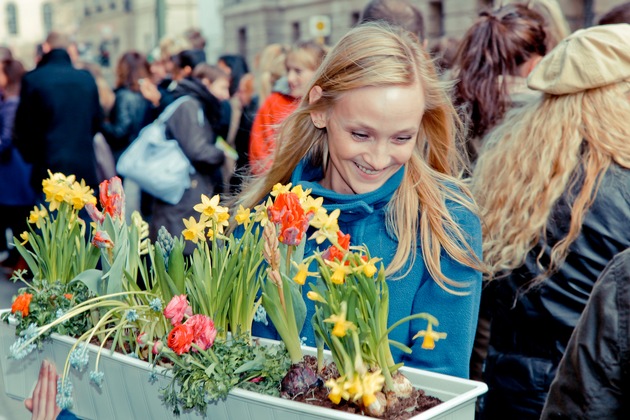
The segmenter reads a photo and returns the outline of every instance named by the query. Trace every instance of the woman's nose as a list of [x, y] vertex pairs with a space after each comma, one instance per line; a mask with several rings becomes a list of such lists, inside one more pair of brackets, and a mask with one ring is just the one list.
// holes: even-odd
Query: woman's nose
[[371, 166], [373, 170], [380, 170], [385, 168], [389, 163], [389, 154], [387, 149], [388, 147], [387, 142], [376, 141], [369, 145], [370, 149], [366, 157], [366, 162]]

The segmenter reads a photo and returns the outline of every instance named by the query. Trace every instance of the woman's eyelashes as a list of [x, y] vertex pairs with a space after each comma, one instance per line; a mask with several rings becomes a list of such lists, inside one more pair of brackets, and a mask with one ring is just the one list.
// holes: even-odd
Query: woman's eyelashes
[[[404, 135], [402, 136], [398, 136], [391, 139], [395, 142], [400, 143], [405, 143], [413, 139], [416, 136], [408, 135]], [[370, 135], [365, 133], [352, 131], [351, 134], [355, 139], [363, 141], [370, 139]]]

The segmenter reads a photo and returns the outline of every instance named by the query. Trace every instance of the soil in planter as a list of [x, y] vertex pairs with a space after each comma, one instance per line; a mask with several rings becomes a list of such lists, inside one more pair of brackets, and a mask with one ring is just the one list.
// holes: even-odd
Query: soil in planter
[[[439, 399], [425, 394], [423, 390], [414, 388], [412, 394], [409, 398], [397, 400], [399, 401], [387, 408], [382, 418], [386, 419], [399, 420], [408, 419], [443, 402]], [[329, 408], [355, 414], [363, 415], [362, 411], [360, 407], [353, 403], [342, 400], [338, 406], [328, 399], [328, 389], [324, 386], [313, 388], [306, 393], [300, 394], [294, 397], [293, 400], [317, 406]], [[338, 377], [339, 375], [333, 363], [325, 366], [320, 375], [324, 383], [329, 379]], [[305, 356], [304, 361], [306, 365], [316, 372], [317, 370], [317, 359], [313, 356]]]

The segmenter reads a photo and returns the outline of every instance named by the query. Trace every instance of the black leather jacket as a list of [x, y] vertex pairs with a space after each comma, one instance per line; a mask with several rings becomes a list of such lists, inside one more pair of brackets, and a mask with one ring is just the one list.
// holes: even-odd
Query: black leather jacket
[[116, 99], [108, 121], [103, 123], [102, 132], [111, 148], [116, 160], [133, 140], [137, 137], [141, 129], [147, 121], [147, 115], [153, 107], [148, 100], [145, 99], [140, 92], [135, 92], [127, 88], [123, 87], [116, 90]]
[[552, 385], [542, 414], [542, 419], [630, 419], [630, 250], [626, 250], [614, 258], [602, 274], [593, 289], [589, 301], [571, 338]]
[[597, 278], [613, 257], [630, 246], [630, 171], [613, 164], [604, 176], [593, 204], [584, 217], [580, 234], [571, 245], [566, 259], [558, 271], [537, 287], [523, 294], [522, 287], [541, 273], [536, 262], [539, 255], [544, 266], [549, 260], [551, 247], [567, 234], [569, 228], [571, 193], [562, 197], [552, 211], [547, 228], [547, 245], [541, 243], [528, 253], [525, 264], [512, 272], [508, 277], [491, 282], [486, 291], [492, 317], [490, 341], [484, 376], [489, 388], [484, 407], [484, 418], [512, 418], [516, 419], [539, 418], [550, 386], [571, 335], [587, 302]]

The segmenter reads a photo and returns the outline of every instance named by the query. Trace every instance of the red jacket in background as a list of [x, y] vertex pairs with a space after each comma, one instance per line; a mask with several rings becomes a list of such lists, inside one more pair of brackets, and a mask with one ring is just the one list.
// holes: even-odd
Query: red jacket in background
[[253, 175], [260, 175], [270, 168], [275, 147], [276, 130], [278, 125], [292, 112], [296, 109], [299, 102], [292, 97], [274, 91], [264, 102], [258, 112], [253, 123], [249, 147], [249, 161]]

